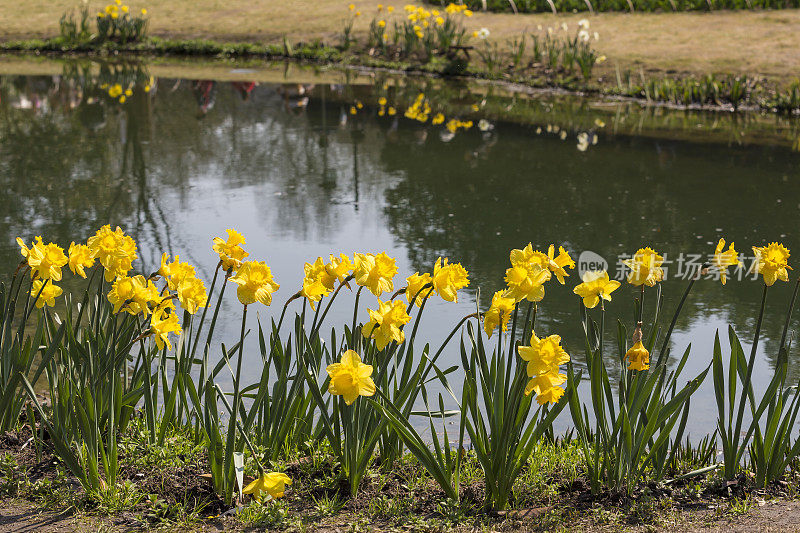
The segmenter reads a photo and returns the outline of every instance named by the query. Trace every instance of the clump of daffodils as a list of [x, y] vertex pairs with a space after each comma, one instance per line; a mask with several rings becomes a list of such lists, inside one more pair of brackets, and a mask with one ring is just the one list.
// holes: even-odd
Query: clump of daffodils
[[147, 9], [143, 8], [136, 12], [120, 0], [114, 0], [114, 2], [106, 5], [104, 9], [96, 14], [98, 40], [117, 40], [123, 43], [140, 41], [146, 36], [147, 22]]

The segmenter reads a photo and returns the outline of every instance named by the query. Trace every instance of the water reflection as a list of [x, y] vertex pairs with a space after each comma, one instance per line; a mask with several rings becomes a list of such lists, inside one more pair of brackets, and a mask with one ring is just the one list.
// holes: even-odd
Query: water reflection
[[[208, 279], [215, 265], [209, 239], [232, 225], [247, 235], [251, 256], [269, 261], [287, 296], [298, 286], [302, 262], [330, 252], [383, 251], [396, 255], [402, 274], [428, 270], [440, 254], [463, 262], [472, 274], [471, 292], [457, 305], [433, 304], [422, 334], [438, 341], [460, 317], [473, 311], [478, 286], [482, 306], [501, 285], [509, 250], [532, 242], [542, 247], [562, 244], [576, 257], [587, 249], [607, 259], [613, 272], [617, 257], [649, 243], [675, 260], [679, 252], [708, 254], [721, 235], [744, 251], [771, 238], [800, 250], [795, 214], [800, 203], [798, 154], [790, 150], [799, 132], [796, 120], [751, 116], [723, 117], [701, 113], [640, 109], [623, 102], [614, 107], [500, 91], [482, 86], [380, 77], [371, 85], [156, 79], [141, 64], [67, 64], [60, 76], [0, 77], [0, 184], [7, 193], [0, 219], [0, 269], [9, 273], [19, 260], [13, 237], [43, 234], [62, 245], [87, 236], [103, 223], [122, 224], [140, 242], [143, 270], [152, 270], [163, 250], [187, 258]], [[734, 282], [725, 287], [706, 281], [697, 284], [676, 329], [674, 357], [691, 341], [695, 351], [686, 373], [697, 372], [708, 364], [714, 329], [733, 322], [745, 339], [751, 334], [761, 287], [756, 283]], [[570, 289], [579, 281], [574, 273], [563, 288], [553, 281], [539, 316], [542, 333], [560, 332], [570, 352], [580, 355], [579, 302]], [[767, 312], [761, 379], [774, 359], [790, 288], [775, 286]], [[609, 309], [623, 320], [631, 316], [630, 289], [621, 289]], [[665, 309], [671, 312], [686, 281], [673, 278], [664, 283]], [[333, 311], [333, 323], [348, 316], [345, 307]], [[796, 352], [791, 354], [793, 378], [800, 376]], [[419, 99], [416, 116], [406, 116]], [[463, 126], [447, 128], [452, 119]]]

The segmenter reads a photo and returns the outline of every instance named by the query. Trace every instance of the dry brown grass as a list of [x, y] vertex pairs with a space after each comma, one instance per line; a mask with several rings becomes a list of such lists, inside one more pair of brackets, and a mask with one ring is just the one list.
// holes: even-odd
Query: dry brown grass
[[[600, 40], [596, 45], [600, 53], [608, 57], [607, 72], [615, 65], [648, 71], [701, 73], [714, 72], [758, 74], [784, 80], [797, 76], [800, 71], [800, 55], [797, 51], [800, 10], [641, 14], [611, 13], [588, 16], [584, 14], [550, 15], [477, 14], [469, 20], [471, 28], [488, 27], [494, 39], [506, 40], [524, 31], [565, 22], [573, 26], [580, 18], [589, 17], [593, 31], [599, 31]], [[247, 41], [276, 42], [285, 35], [292, 41], [319, 39], [334, 44], [347, 12], [347, 0], [150, 0], [130, 4], [135, 10], [145, 6], [151, 15], [151, 34], [162, 37], [205, 38], [223, 41]], [[29, 1], [0, 0], [1, 39], [51, 37], [58, 33], [58, 20], [62, 12], [79, 4], [76, 0]], [[356, 0], [355, 4], [364, 13], [355, 28], [357, 32], [365, 30], [378, 2]], [[99, 9], [105, 2], [90, 0], [89, 5]], [[394, 3], [397, 13], [402, 11], [403, 3]]]

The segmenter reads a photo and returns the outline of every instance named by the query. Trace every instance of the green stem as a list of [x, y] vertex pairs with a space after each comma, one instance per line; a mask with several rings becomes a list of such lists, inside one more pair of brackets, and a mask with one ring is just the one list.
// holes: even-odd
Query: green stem
[[[199, 339], [203, 324], [204, 324], [206, 316], [209, 306], [205, 306], [195, 336], [193, 344], [191, 348], [191, 358], [193, 358], [196, 352], [196, 348], [199, 342]], [[215, 272], [210, 289], [208, 294], [213, 295], [214, 290], [217, 280], [219, 271], [221, 267], [222, 263], [221, 260], [216, 267]], [[220, 294], [219, 301], [222, 297], [222, 294]]]

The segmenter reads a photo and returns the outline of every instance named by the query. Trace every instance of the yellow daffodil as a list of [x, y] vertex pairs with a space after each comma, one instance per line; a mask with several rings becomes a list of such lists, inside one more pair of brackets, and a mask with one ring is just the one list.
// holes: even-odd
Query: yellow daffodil
[[522, 359], [528, 362], [527, 367], [527, 373], [529, 377], [535, 377], [539, 375], [559, 370], [557, 367], [568, 362], [571, 359], [561, 345], [561, 337], [558, 335], [551, 335], [541, 340], [533, 333], [530, 346], [519, 346], [517, 349], [519, 354]]
[[53, 283], [52, 279], [35, 279], [33, 282], [30, 294], [34, 298], [38, 297], [35, 304], [36, 308], [41, 308], [47, 305], [51, 307], [55, 306], [55, 299], [63, 293], [62, 289]]
[[143, 16], [147, 15], [147, 9], [143, 8], [141, 10], [141, 15]]
[[539, 405], [543, 405], [546, 403], [556, 403], [564, 393], [564, 389], [559, 386], [566, 382], [566, 375], [554, 370], [554, 371], [536, 376], [530, 379], [525, 390], [525, 394], [529, 396], [532, 392], [536, 392], [536, 400]]
[[286, 485], [291, 485], [292, 481], [286, 474], [275, 472], [265, 474], [247, 485], [243, 490], [243, 494], [253, 494], [254, 499], [261, 501], [262, 497], [262, 493], [267, 493], [273, 500], [284, 496]]
[[176, 287], [178, 298], [182, 307], [191, 314], [195, 314], [200, 307], [205, 307], [207, 303], [208, 297], [204, 284], [199, 278], [193, 276], [185, 279]]
[[424, 301], [425, 297], [432, 288], [432, 285], [428, 289], [424, 289], [425, 286], [432, 283], [432, 279], [429, 273], [420, 274], [416, 272], [407, 278], [407, 287], [405, 293], [407, 299], [410, 304], [413, 299], [416, 306], [420, 307]]
[[509, 288], [503, 296], [514, 298], [517, 303], [523, 300], [534, 302], [541, 301], [545, 294], [544, 285], [551, 277], [550, 271], [546, 268], [537, 263], [519, 263], [506, 270], [505, 280]]
[[716, 246], [712, 261], [712, 263], [716, 268], [719, 273], [722, 285], [726, 285], [727, 275], [727, 270], [729, 266], [734, 266], [739, 264], [738, 255], [734, 247], [734, 243], [732, 241], [727, 251], [723, 251], [726, 243], [725, 239], [721, 238]]
[[788, 281], [788, 274], [787, 270], [792, 270], [788, 265], [788, 261], [790, 254], [789, 250], [782, 244], [774, 242], [762, 247], [752, 247], [755, 257], [751, 271], [757, 274], [762, 274], [764, 282], [767, 286], [773, 285], [776, 280]]
[[625, 357], [629, 362], [628, 370], [646, 371], [649, 367], [649, 351], [644, 346], [641, 341], [638, 341], [626, 352]]
[[565, 284], [564, 277], [568, 276], [565, 270], [565, 267], [572, 269], [575, 269], [575, 263], [562, 246], [559, 247], [559, 255], [555, 257], [555, 247], [551, 244], [549, 247], [547, 255], [548, 259], [548, 267], [556, 276], [561, 285]]
[[393, 289], [393, 283], [392, 279], [398, 272], [396, 265], [395, 259], [390, 257], [385, 252], [377, 255], [369, 254], [355, 254], [355, 265], [354, 274], [356, 283], [369, 289], [377, 298], [384, 292], [391, 292]]
[[157, 273], [166, 279], [170, 290], [177, 290], [180, 285], [186, 280], [196, 277], [196, 272], [194, 266], [186, 262], [181, 262], [178, 255], [170, 264], [168, 255], [164, 253], [161, 260], [161, 265]]
[[453, 302], [457, 302], [457, 291], [469, 285], [468, 272], [460, 263], [456, 263], [448, 264], [448, 258], [443, 259], [439, 257], [434, 266], [432, 281], [435, 291], [446, 301]]
[[87, 245], [79, 244], [72, 242], [69, 247], [68, 252], [69, 259], [68, 264], [71, 271], [83, 278], [86, 278], [85, 268], [91, 268], [95, 261], [95, 259], [91, 251]]
[[628, 282], [633, 285], [638, 286], [645, 285], [652, 287], [658, 282], [663, 281], [663, 270], [661, 266], [663, 262], [663, 257], [650, 248], [646, 247], [638, 250], [632, 258], [623, 261], [625, 265], [629, 267], [631, 271], [628, 275]]
[[181, 334], [181, 327], [178, 321], [177, 314], [173, 311], [168, 311], [170, 306], [163, 305], [157, 307], [153, 312], [151, 318], [151, 331], [154, 335], [156, 344], [159, 350], [163, 350], [166, 345], [167, 350], [172, 350], [172, 345], [168, 337], [169, 333]]
[[132, 262], [138, 258], [136, 242], [130, 237], [119, 227], [112, 231], [109, 225], [105, 225], [92, 237], [88, 239], [87, 243], [90, 250], [105, 269], [105, 280], [110, 282], [119, 277], [125, 277], [132, 267]]
[[611, 301], [611, 293], [621, 286], [620, 282], [610, 279], [607, 271], [590, 271], [583, 274], [583, 282], [574, 288], [573, 292], [582, 298], [584, 306], [588, 308], [595, 308], [601, 299]]
[[119, 277], [114, 282], [111, 289], [107, 295], [108, 300], [113, 306], [113, 312], [117, 313], [132, 300], [135, 294], [136, 287], [132, 277]]
[[41, 236], [36, 236], [31, 248], [27, 248], [21, 238], [17, 238], [17, 243], [21, 249], [21, 253], [27, 260], [28, 265], [31, 269], [31, 276], [40, 279], [50, 279], [54, 281], [60, 281], [62, 278], [62, 267], [66, 265], [69, 261], [62, 248], [53, 243], [44, 244]]
[[371, 396], [375, 394], [375, 385], [371, 377], [373, 370], [373, 366], [364, 364], [358, 354], [352, 350], [347, 350], [342, 356], [340, 362], [331, 364], [327, 368], [327, 372], [330, 376], [329, 393], [333, 395], [341, 395], [347, 405], [351, 405], [359, 396]]
[[507, 331], [510, 317], [516, 303], [514, 298], [504, 296], [504, 291], [501, 290], [494, 293], [489, 310], [484, 315], [484, 330], [490, 338], [495, 328], [501, 325], [503, 332]]
[[243, 259], [250, 254], [240, 246], [246, 242], [244, 236], [233, 229], [227, 229], [227, 241], [217, 236], [213, 240], [212, 250], [218, 254], [224, 270], [229, 271], [234, 271], [239, 268]]
[[329, 261], [325, 268], [329, 276], [333, 277], [341, 283], [354, 271], [354, 265], [350, 258], [341, 252], [338, 258], [332, 254], [329, 255]]
[[230, 281], [237, 284], [237, 296], [240, 302], [246, 305], [259, 302], [265, 305], [270, 305], [272, 300], [272, 293], [278, 290], [280, 286], [274, 280], [270, 269], [264, 262], [248, 261], [242, 263], [235, 276], [231, 277]]
[[326, 265], [321, 257], [318, 257], [314, 263], [305, 263], [304, 268], [304, 277], [300, 294], [308, 300], [311, 305], [312, 309], [316, 309], [315, 304], [320, 301], [323, 297], [328, 295], [333, 288], [336, 278], [329, 273]]
[[509, 258], [512, 265], [527, 265], [533, 263], [550, 270], [550, 259], [547, 254], [537, 250], [533, 250], [532, 243], [528, 243], [523, 249], [514, 249], [509, 253]]
[[378, 350], [383, 350], [391, 341], [395, 341], [398, 345], [404, 342], [405, 337], [401, 327], [410, 321], [410, 317], [407, 313], [403, 302], [397, 301], [382, 302], [378, 300], [379, 305], [378, 310], [368, 310], [370, 321], [363, 325], [362, 330], [363, 336], [367, 338], [374, 338]]

